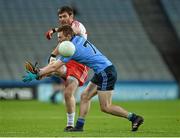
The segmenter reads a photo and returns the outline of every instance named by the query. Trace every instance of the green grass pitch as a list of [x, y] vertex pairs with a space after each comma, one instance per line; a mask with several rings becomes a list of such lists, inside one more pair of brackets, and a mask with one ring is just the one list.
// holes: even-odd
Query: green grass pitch
[[[169, 101], [132, 101], [114, 102], [114, 103], [122, 106], [130, 111], [132, 111], [144, 116], [145, 121], [143, 125], [140, 127], [138, 132], [131, 132], [131, 123], [125, 119], [116, 117], [103, 113], [99, 110], [99, 106], [98, 102], [93, 102], [89, 113], [86, 119], [85, 130], [84, 132], [63, 132], [66, 122], [66, 117], [65, 108], [63, 104], [54, 105], [50, 103], [43, 103], [36, 101], [0, 101], [0, 137], [14, 137], [12, 136], [21, 137], [83, 137], [137, 137], [141, 136], [146, 137], [152, 136], [155, 137], [180, 136], [180, 100], [171, 100]], [[78, 115], [79, 106], [75, 114]]]

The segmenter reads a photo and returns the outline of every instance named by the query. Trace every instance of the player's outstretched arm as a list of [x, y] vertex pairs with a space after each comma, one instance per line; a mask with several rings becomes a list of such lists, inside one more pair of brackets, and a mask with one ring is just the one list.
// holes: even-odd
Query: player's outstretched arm
[[39, 73], [38, 71], [40, 77], [45, 75], [45, 76], [57, 71], [60, 67], [64, 65], [65, 63], [60, 60], [56, 60], [56, 61], [52, 63], [54, 64], [49, 64], [46, 66], [40, 69]]
[[35, 68], [37, 67], [32, 64], [33, 63], [27, 62], [25, 63], [26, 73], [25, 77], [24, 75], [23, 77], [23, 81], [26, 82], [31, 82], [33, 80], [38, 80], [42, 79], [42, 78], [47, 76], [54, 72], [56, 72], [61, 66], [65, 64], [66, 63], [64, 63], [60, 60], [55, 61], [53, 64], [48, 64], [48, 65], [40, 69], [41, 68]]

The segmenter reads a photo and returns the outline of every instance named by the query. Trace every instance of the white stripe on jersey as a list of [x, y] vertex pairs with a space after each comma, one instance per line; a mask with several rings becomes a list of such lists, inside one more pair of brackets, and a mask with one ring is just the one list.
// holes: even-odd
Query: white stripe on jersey
[[71, 25], [72, 29], [76, 32], [78, 32], [78, 34], [82, 36], [86, 39], [87, 39], [87, 34], [86, 29], [82, 23], [76, 20], [74, 20]]

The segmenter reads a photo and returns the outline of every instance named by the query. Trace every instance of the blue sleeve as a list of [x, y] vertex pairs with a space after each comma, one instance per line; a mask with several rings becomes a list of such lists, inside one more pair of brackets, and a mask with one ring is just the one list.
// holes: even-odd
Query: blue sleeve
[[71, 60], [72, 57], [66, 57], [60, 56], [58, 59], [65, 63], [66, 63], [70, 60]]

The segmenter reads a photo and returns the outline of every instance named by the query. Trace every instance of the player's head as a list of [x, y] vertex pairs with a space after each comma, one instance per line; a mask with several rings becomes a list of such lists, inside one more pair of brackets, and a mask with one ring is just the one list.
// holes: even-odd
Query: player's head
[[61, 42], [67, 40], [71, 40], [71, 39], [75, 34], [73, 30], [70, 25], [64, 25], [59, 28], [58, 29], [58, 41]]
[[58, 10], [58, 18], [59, 22], [61, 25], [65, 25], [66, 24], [71, 25], [72, 22], [74, 18], [73, 9], [70, 7], [68, 6], [64, 6], [59, 9]]

